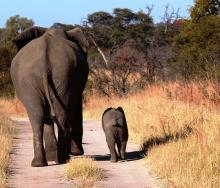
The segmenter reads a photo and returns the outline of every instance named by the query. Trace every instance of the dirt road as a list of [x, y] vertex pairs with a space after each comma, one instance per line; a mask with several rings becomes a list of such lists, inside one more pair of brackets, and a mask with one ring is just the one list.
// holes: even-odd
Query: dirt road
[[[100, 122], [90, 121], [84, 121], [84, 137], [83, 141], [84, 145], [85, 155], [93, 157], [97, 161], [99, 166], [103, 169], [105, 177], [103, 181], [97, 183], [92, 187], [117, 188], [125, 188], [129, 187], [142, 188], [156, 188], [156, 180], [151, 177], [138, 150], [138, 146], [128, 143], [127, 152], [127, 159], [125, 162], [111, 163], [109, 161], [109, 152], [106, 144], [104, 135], [101, 127]], [[7, 187], [24, 188], [48, 188], [52, 187], [65, 188], [75, 187], [73, 182], [67, 181], [63, 178], [65, 165], [56, 165], [52, 163], [47, 167], [33, 168], [30, 164], [33, 156], [32, 137], [32, 133], [30, 125], [28, 121], [20, 120], [16, 120], [17, 129], [18, 131], [14, 140], [14, 149], [11, 155], [12, 157], [12, 163], [10, 167], [11, 174], [9, 177]]]

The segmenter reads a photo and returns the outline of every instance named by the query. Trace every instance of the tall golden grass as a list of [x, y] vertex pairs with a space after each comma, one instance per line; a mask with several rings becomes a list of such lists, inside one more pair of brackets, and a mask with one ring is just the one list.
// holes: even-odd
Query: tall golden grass
[[10, 163], [10, 152], [12, 148], [12, 145], [13, 135], [15, 132], [15, 128], [10, 120], [9, 121], [10, 116], [16, 115], [17, 116], [24, 116], [25, 112], [24, 108], [21, 104], [16, 98], [14, 99], [10, 99], [0, 98], [0, 147], [1, 145], [0, 154], [0, 187], [5, 187], [6, 185], [6, 180], [8, 173], [8, 167]]
[[6, 179], [8, 172], [8, 167], [10, 163], [10, 158], [9, 154], [12, 148], [12, 139], [15, 129], [11, 122], [0, 114], [0, 148], [1, 146], [0, 153], [0, 187], [5, 187]]
[[146, 154], [146, 162], [152, 170], [152, 173], [160, 177], [168, 186], [182, 188], [196, 187], [203, 188], [220, 187], [220, 114], [217, 101], [219, 100], [218, 87], [210, 82], [206, 83], [192, 83], [188, 84], [174, 83], [163, 83], [150, 87], [143, 92], [124, 98], [115, 98], [111, 99], [98, 97], [91, 97], [89, 102], [85, 105], [84, 118], [101, 119], [102, 114], [105, 109], [111, 106], [115, 107], [120, 106], [124, 108], [128, 124], [129, 131], [131, 139], [142, 147]]
[[12, 99], [0, 98], [0, 113], [3, 114], [8, 117], [9, 116], [26, 116], [26, 111], [24, 107], [20, 101], [16, 98]]

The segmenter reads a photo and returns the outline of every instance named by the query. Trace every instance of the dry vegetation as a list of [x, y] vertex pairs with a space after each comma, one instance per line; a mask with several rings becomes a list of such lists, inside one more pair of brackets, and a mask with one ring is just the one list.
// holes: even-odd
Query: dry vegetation
[[80, 181], [80, 186], [85, 187], [92, 187], [95, 182], [101, 180], [102, 178], [102, 172], [100, 168], [98, 168], [96, 162], [92, 160], [94, 159], [88, 158], [74, 158], [68, 163], [66, 168], [65, 171], [65, 175], [66, 179], [70, 180], [79, 179]]
[[11, 116], [15, 115], [20, 116], [24, 116], [25, 112], [24, 108], [21, 104], [17, 99], [8, 99], [0, 98], [0, 144], [1, 148], [0, 153], [0, 187], [5, 187], [6, 179], [8, 171], [8, 167], [10, 163], [10, 155], [9, 155], [12, 148], [12, 143], [13, 135], [15, 131], [15, 127], [13, 126], [11, 121], [8, 119], [9, 114]]
[[0, 114], [0, 147], [1, 145], [0, 154], [0, 187], [5, 187], [7, 173], [7, 169], [9, 165], [10, 161], [10, 157], [9, 154], [12, 148], [12, 137], [15, 130], [11, 122]]
[[100, 119], [103, 112], [107, 107], [114, 106], [122, 106], [125, 111], [128, 123], [130, 134], [130, 138], [135, 142], [141, 145], [146, 154], [146, 160], [153, 172], [164, 180], [169, 186], [182, 188], [195, 187], [205, 188], [212, 187], [220, 187], [220, 112], [218, 111], [219, 91], [217, 86], [209, 82], [205, 83], [192, 83], [187, 85], [178, 83], [169, 83], [153, 86], [138, 94], [124, 98], [116, 98], [112, 99], [102, 98], [98, 99], [95, 97], [89, 101], [85, 107], [84, 118]]
[[3, 115], [8, 116], [10, 113], [10, 116], [17, 116], [21, 117], [22, 116], [26, 116], [26, 112], [24, 107], [21, 103], [17, 98], [12, 99], [0, 98], [0, 114], [5, 114]]

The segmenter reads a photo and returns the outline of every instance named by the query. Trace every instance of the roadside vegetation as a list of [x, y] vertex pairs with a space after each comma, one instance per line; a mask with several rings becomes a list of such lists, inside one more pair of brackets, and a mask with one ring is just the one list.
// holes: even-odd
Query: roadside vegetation
[[9, 121], [10, 116], [24, 116], [25, 112], [24, 108], [21, 104], [16, 98], [12, 99], [9, 99], [1, 97], [0, 100], [0, 144], [1, 148], [0, 153], [0, 187], [6, 187], [6, 179], [10, 171], [8, 168], [11, 160], [10, 159], [10, 153], [12, 149], [13, 135], [15, 134], [16, 130], [14, 126], [11, 121], [10, 119]]
[[2, 114], [7, 117], [10, 116], [17, 116], [21, 117], [26, 116], [26, 112], [24, 107], [21, 103], [16, 97], [14, 98], [8, 98], [0, 97], [0, 114]]
[[88, 187], [93, 187], [94, 183], [101, 180], [103, 177], [102, 170], [97, 166], [96, 161], [90, 158], [73, 158], [75, 159], [71, 159], [69, 163], [67, 165], [65, 171], [65, 175], [66, 179], [71, 180], [79, 180], [79, 183], [78, 181], [77, 186], [81, 187], [85, 187], [90, 188]]
[[12, 142], [13, 134], [15, 133], [15, 129], [11, 122], [0, 114], [0, 144], [1, 148], [0, 153], [0, 187], [5, 187], [6, 179], [8, 172], [9, 174], [8, 167], [10, 163], [10, 157], [9, 155], [12, 148]]
[[220, 141], [219, 137], [220, 131], [220, 113], [218, 110], [218, 103], [213, 103], [213, 98], [202, 99], [208, 97], [203, 93], [203, 89], [210, 93], [210, 97], [212, 92], [211, 88], [215, 86], [210, 83], [210, 90], [208, 90], [207, 84], [197, 83], [192, 83], [188, 85], [184, 85], [179, 83], [161, 83], [161, 85], [152, 86], [142, 92], [126, 97], [113, 99], [97, 97], [91, 98], [85, 107], [84, 117], [101, 120], [101, 115], [105, 109], [111, 106], [115, 107], [122, 106], [125, 111], [128, 124], [130, 139], [134, 142], [138, 143], [145, 154], [146, 161], [147, 165], [151, 167], [153, 173], [161, 178], [161, 180], [171, 187], [179, 187], [183, 188], [194, 187], [199, 187], [203, 188], [212, 187], [219, 187], [220, 183]]
[[[101, 119], [101, 115], [106, 108], [112, 106], [122, 106], [125, 111], [132, 141], [138, 143], [146, 156], [146, 162], [151, 168], [153, 173], [157, 175], [171, 187], [199, 187], [203, 188], [220, 187], [220, 112], [220, 54], [220, 5], [219, 0], [195, 0], [193, 6], [189, 8], [190, 18], [182, 18], [179, 14], [179, 9], [175, 10], [167, 5], [159, 23], [155, 23], [151, 15], [154, 10], [154, 6], [148, 5], [142, 10], [135, 12], [126, 8], [115, 8], [111, 13], [102, 11], [91, 13], [83, 21], [82, 26], [86, 34], [93, 38], [108, 58], [110, 63], [106, 66], [102, 61], [96, 50], [90, 49], [88, 56], [90, 71], [89, 77], [84, 94], [84, 118]], [[17, 52], [11, 40], [27, 28], [34, 25], [34, 21], [16, 14], [7, 20], [4, 28], [0, 28], [0, 97], [5, 97], [0, 99], [0, 115], [14, 114], [25, 115], [25, 111], [22, 105], [16, 99], [9, 72], [11, 60]], [[68, 31], [76, 26], [57, 23], [52, 25]]]

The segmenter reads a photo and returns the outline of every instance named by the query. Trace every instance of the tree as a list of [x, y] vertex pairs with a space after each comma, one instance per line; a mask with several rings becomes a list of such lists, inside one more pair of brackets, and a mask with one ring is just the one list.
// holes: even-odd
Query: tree
[[142, 50], [138, 50], [142, 48], [143, 48], [143, 44], [139, 41], [135, 41], [134, 39], [129, 39], [131, 40], [128, 40], [121, 46], [119, 48], [113, 55], [110, 62], [109, 69], [111, 78], [110, 80], [110, 84], [112, 89], [112, 93], [115, 93], [122, 96], [127, 94], [130, 92], [135, 91], [142, 88], [144, 84], [145, 78], [147, 78], [147, 76], [149, 72], [146, 61], [146, 57]]
[[218, 0], [195, 0], [195, 4], [190, 10], [190, 15], [193, 21], [195, 22], [199, 21], [199, 19], [205, 16], [213, 15], [217, 15], [220, 14], [220, 1]]
[[112, 45], [111, 36], [112, 38], [113, 29], [112, 24], [113, 26], [114, 19], [112, 15], [106, 12], [100, 11], [101, 12], [96, 12], [92, 14], [88, 15], [87, 19], [84, 22], [84, 26], [89, 34], [93, 36], [93, 37], [100, 47], [105, 48], [110, 48]]
[[168, 27], [172, 25], [172, 23], [178, 20], [179, 18], [179, 12], [180, 8], [179, 10], [178, 8], [176, 12], [173, 8], [171, 12], [169, 12], [169, 5], [168, 3], [165, 7], [164, 16], [163, 14], [162, 20], [164, 27], [164, 33], [167, 33], [168, 29]]
[[8, 43], [0, 42], [0, 96], [9, 96], [14, 95], [13, 88], [10, 76], [10, 70], [9, 72], [10, 66], [10, 64], [13, 57], [15, 53], [15, 49]]
[[101, 25], [110, 26], [113, 22], [113, 16], [110, 14], [106, 12], [100, 11], [101, 12], [96, 12], [87, 16], [89, 17], [87, 18], [88, 22], [89, 23], [91, 27], [98, 26], [103, 26]]
[[31, 19], [25, 18], [27, 17], [22, 17], [18, 15], [17, 15], [10, 17], [6, 22], [6, 29], [5, 27], [6, 31], [5, 34], [6, 40], [10, 40], [23, 31], [27, 28], [33, 26], [34, 24], [33, 20]]
[[220, 11], [220, 4], [219, 0], [195, 0], [195, 4], [190, 10], [191, 20], [184, 20], [184, 26], [180, 33], [177, 37], [174, 37], [174, 44], [175, 50], [177, 55], [173, 64], [176, 69], [176, 72], [188, 80], [191, 79], [215, 79], [216, 81], [220, 81], [220, 46], [220, 19], [219, 15]]
[[153, 27], [153, 21], [149, 14], [142, 11], [140, 11], [136, 13], [128, 9], [115, 8], [112, 14], [103, 11], [97, 12], [90, 14], [85, 22], [86, 27], [90, 32], [95, 34], [94, 38], [95, 37], [99, 46], [106, 48], [110, 48], [118, 44], [123, 44], [126, 40], [133, 39], [140, 39], [144, 40], [145, 36], [149, 35], [152, 31]]
[[19, 33], [23, 31], [27, 28], [31, 26], [33, 26], [34, 22], [30, 19], [25, 18], [18, 15], [17, 15], [10, 17], [6, 22], [6, 27], [1, 29], [0, 30], [0, 95], [9, 96], [14, 95], [14, 93], [12, 84], [10, 76], [10, 64], [16, 52], [16, 50], [12, 43], [12, 39]]
[[201, 18], [196, 22], [188, 21], [188, 24], [186, 24], [185, 28], [181, 31], [180, 35], [175, 38], [175, 45], [178, 50], [179, 48], [176, 65], [178, 71], [185, 79], [190, 79], [198, 77], [201, 78], [211, 78], [216, 79], [220, 81], [220, 38], [220, 16], [210, 15], [209, 16], [205, 16]]
[[[145, 54], [139, 49], [144, 48], [143, 43], [139, 41], [135, 41], [134, 39], [130, 39], [123, 44], [117, 47], [113, 52], [110, 59], [107, 67], [104, 67], [102, 62], [96, 59], [92, 59], [93, 63], [91, 63], [90, 79], [90, 91], [93, 87], [96, 93], [104, 95], [110, 97], [115, 94], [118, 95], [123, 96], [131, 92], [135, 92], [138, 89], [142, 89], [146, 84], [148, 77], [149, 70], [148, 69]], [[91, 56], [89, 59], [91, 60]]]

